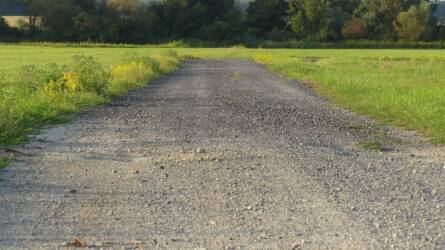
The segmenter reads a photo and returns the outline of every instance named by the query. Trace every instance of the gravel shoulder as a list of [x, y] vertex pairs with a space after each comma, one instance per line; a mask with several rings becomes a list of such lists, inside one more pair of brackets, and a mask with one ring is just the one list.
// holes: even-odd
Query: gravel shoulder
[[[148, 86], [131, 92], [108, 105], [97, 107], [81, 114], [71, 123], [48, 128], [31, 138], [29, 143], [16, 150], [22, 152], [1, 175], [0, 188], [0, 249], [34, 248], [55, 249], [79, 239], [89, 247], [134, 249], [138, 248], [279, 249], [379, 249], [383, 248], [416, 249], [445, 249], [445, 149], [429, 144], [415, 134], [380, 125], [366, 117], [358, 116], [331, 104], [298, 82], [284, 80], [270, 73], [263, 67], [247, 60], [191, 60], [175, 73], [157, 80]], [[382, 144], [383, 153], [364, 149], [360, 144], [367, 141]]]

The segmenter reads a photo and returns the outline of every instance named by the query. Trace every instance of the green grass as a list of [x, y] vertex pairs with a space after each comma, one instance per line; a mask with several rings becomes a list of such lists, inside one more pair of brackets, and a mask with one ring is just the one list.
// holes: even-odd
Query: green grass
[[6, 167], [9, 163], [9, 158], [5, 157], [0, 157], [0, 170]]
[[383, 146], [380, 142], [372, 140], [367, 140], [359, 143], [358, 146], [364, 149], [371, 151], [375, 151], [379, 152], [383, 151]]
[[110, 50], [106, 53], [95, 49], [54, 49], [50, 48], [42, 49], [31, 47], [6, 47], [0, 47], [0, 120], [0, 148], [25, 142], [28, 134], [36, 132], [43, 125], [67, 121], [74, 114], [90, 106], [106, 103], [116, 96], [120, 95], [133, 88], [141, 87], [157, 76], [174, 70], [179, 64], [180, 60], [175, 53], [164, 51], [157, 53], [150, 53], [146, 51], [130, 51], [122, 50], [120, 55]]
[[[108, 47], [104, 46], [96, 47], [64, 47], [59, 44], [56, 48], [47, 44], [43, 46], [21, 45], [13, 46], [9, 45], [0, 47], [0, 90], [18, 93], [22, 83], [18, 82], [21, 67], [28, 64], [45, 65], [51, 63], [70, 64], [74, 55], [94, 56], [101, 64], [109, 66], [119, 64], [134, 56], [149, 55], [160, 58], [167, 51], [175, 51], [181, 56], [190, 56], [202, 58], [214, 58], [233, 57], [250, 59], [266, 65], [272, 71], [291, 79], [301, 80], [315, 88], [320, 94], [329, 98], [334, 102], [357, 113], [367, 115], [385, 123], [421, 132], [434, 142], [445, 144], [445, 69], [445, 50], [380, 50], [332, 49], [264, 49], [224, 48], [210, 49], [182, 48], [168, 49], [137, 46]], [[25, 94], [15, 94], [8, 98], [16, 98], [16, 102], [24, 102], [18, 106], [28, 112], [22, 112], [19, 120], [36, 119], [40, 121], [27, 127], [31, 130], [36, 127], [58, 120], [67, 113], [72, 114], [88, 106], [108, 101], [108, 97], [93, 95], [75, 95], [67, 97], [68, 101], [55, 104], [42, 96], [30, 98]], [[24, 137], [16, 137], [19, 143]], [[21, 134], [30, 132], [25, 130]]]

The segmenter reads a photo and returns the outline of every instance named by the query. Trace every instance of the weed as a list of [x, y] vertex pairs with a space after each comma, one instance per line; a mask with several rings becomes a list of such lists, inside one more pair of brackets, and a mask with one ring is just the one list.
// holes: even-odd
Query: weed
[[235, 73], [234, 71], [233, 80], [236, 81], [240, 81], [242, 78], [240, 72], [236, 71]]
[[358, 146], [366, 150], [382, 152], [384, 150], [383, 146], [380, 142], [373, 140], [366, 140], [359, 143]]
[[0, 157], [0, 170], [6, 167], [9, 163], [10, 159], [7, 157]]
[[104, 93], [107, 84], [110, 76], [105, 67], [91, 56], [78, 55], [73, 58], [74, 62], [71, 68], [72, 72], [78, 73], [78, 80], [79, 88], [83, 91], [95, 93], [99, 95]]

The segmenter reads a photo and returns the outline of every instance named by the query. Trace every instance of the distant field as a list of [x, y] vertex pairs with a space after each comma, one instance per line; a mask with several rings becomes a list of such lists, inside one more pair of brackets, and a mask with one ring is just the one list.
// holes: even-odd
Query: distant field
[[5, 19], [9, 26], [14, 27], [19, 27], [22, 22], [26, 22], [25, 23], [28, 21], [28, 17], [26, 16], [4, 16], [3, 18]]
[[423, 133], [437, 143], [445, 143], [445, 69], [445, 50], [326, 50], [248, 49], [240, 48], [218, 49], [188, 49], [184, 48], [172, 49], [140, 48], [77, 48], [21, 46], [0, 46], [0, 89], [20, 88], [20, 68], [27, 64], [42, 65], [51, 63], [64, 64], [70, 64], [74, 55], [91, 55], [101, 63], [110, 67], [120, 63], [130, 57], [146, 55], [158, 56], [169, 51], [174, 51], [181, 55], [210, 58], [235, 57], [252, 59], [267, 66], [272, 70], [292, 79], [302, 80], [314, 87], [319, 93], [329, 98], [334, 102], [360, 114], [364, 114], [386, 123], [418, 131]]

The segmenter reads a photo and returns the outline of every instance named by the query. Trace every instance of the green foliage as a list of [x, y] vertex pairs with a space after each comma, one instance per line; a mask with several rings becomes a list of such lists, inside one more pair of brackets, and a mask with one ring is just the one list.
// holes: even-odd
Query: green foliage
[[345, 23], [352, 14], [349, 11], [348, 5], [334, 4], [338, 1], [308, 0], [292, 0], [288, 3], [290, 4], [291, 16], [290, 20], [292, 29], [297, 36], [301, 38], [308, 38], [316, 40], [336, 40], [341, 38], [341, 30]]
[[[27, 134], [31, 133], [43, 125], [56, 122], [66, 121], [72, 114], [80, 111], [89, 106], [104, 103], [112, 97], [124, 93], [132, 88], [142, 86], [158, 75], [175, 69], [179, 63], [179, 59], [174, 52], [167, 54], [159, 54], [152, 57], [144, 56], [136, 56], [130, 59], [118, 56], [111, 61], [100, 62], [93, 57], [84, 55], [65, 58], [57, 53], [50, 56], [36, 52], [33, 59], [28, 61], [36, 61], [35, 65], [20, 65], [22, 60], [11, 61], [12, 64], [19, 64], [14, 66], [14, 70], [4, 70], [5, 65], [0, 65], [0, 75], [10, 75], [3, 80], [7, 83], [0, 84], [0, 148], [10, 145], [25, 142]], [[113, 72], [114, 66], [123, 69], [120, 73]], [[64, 66], [66, 62], [69, 66]]]
[[269, 32], [273, 30], [283, 30], [286, 28], [288, 4], [285, 0], [255, 0], [257, 1], [250, 2], [247, 11], [247, 22], [249, 27], [259, 29], [263, 33]]
[[160, 43], [171, 40], [204, 40], [203, 44], [217, 44], [222, 45], [257, 42], [263, 40], [283, 41], [295, 38], [308, 41], [337, 41], [345, 39], [396, 40], [410, 40], [445, 39], [445, 29], [431, 18], [423, 18], [429, 8], [429, 17], [434, 10], [426, 0], [258, 0], [242, 1], [245, 12], [239, 10], [240, 1], [228, 0], [168, 0], [144, 2], [137, 0], [111, 0], [107, 1], [85, 0], [13, 0], [24, 3], [30, 16], [21, 26], [21, 30], [9, 28], [0, 18], [0, 41], [30, 40], [35, 41], [57, 41], [143, 44], [148, 43]]
[[66, 65], [61, 65], [54, 63], [45, 66], [29, 65], [22, 66], [19, 71], [20, 72], [18, 76], [18, 81], [25, 90], [32, 92], [34, 92], [40, 88], [46, 83], [53, 81], [62, 77], [63, 73], [66, 69]]
[[398, 37], [403, 40], [415, 41], [424, 40], [429, 40], [431, 37], [434, 23], [432, 19], [431, 12], [431, 8], [430, 4], [424, 2], [419, 6], [411, 6], [409, 10], [404, 12], [400, 12], [394, 24]]
[[0, 157], [0, 170], [6, 167], [9, 163], [9, 158], [5, 157]]
[[280, 73], [290, 78], [306, 82], [316, 89], [320, 94], [328, 97], [336, 103], [360, 114], [364, 114], [383, 122], [422, 132], [436, 143], [445, 143], [445, 101], [445, 75], [440, 66], [445, 66], [445, 54], [438, 50], [349, 50], [289, 50], [269, 51], [268, 56], [256, 57], [252, 51], [246, 51], [258, 61], [266, 65], [272, 70]]
[[89, 56], [75, 56], [73, 65], [71, 66], [70, 70], [79, 74], [79, 81], [80, 89], [84, 91], [95, 93], [99, 95], [103, 94], [105, 90], [107, 84], [109, 80], [109, 73], [105, 67], [100, 63], [96, 61], [93, 57]]
[[365, 20], [361, 18], [353, 18], [345, 23], [342, 29], [342, 35], [347, 39], [364, 39], [368, 38], [368, 34], [367, 25]]
[[380, 152], [383, 151], [383, 146], [380, 142], [372, 140], [366, 140], [361, 142], [357, 145], [360, 147], [367, 150]]

